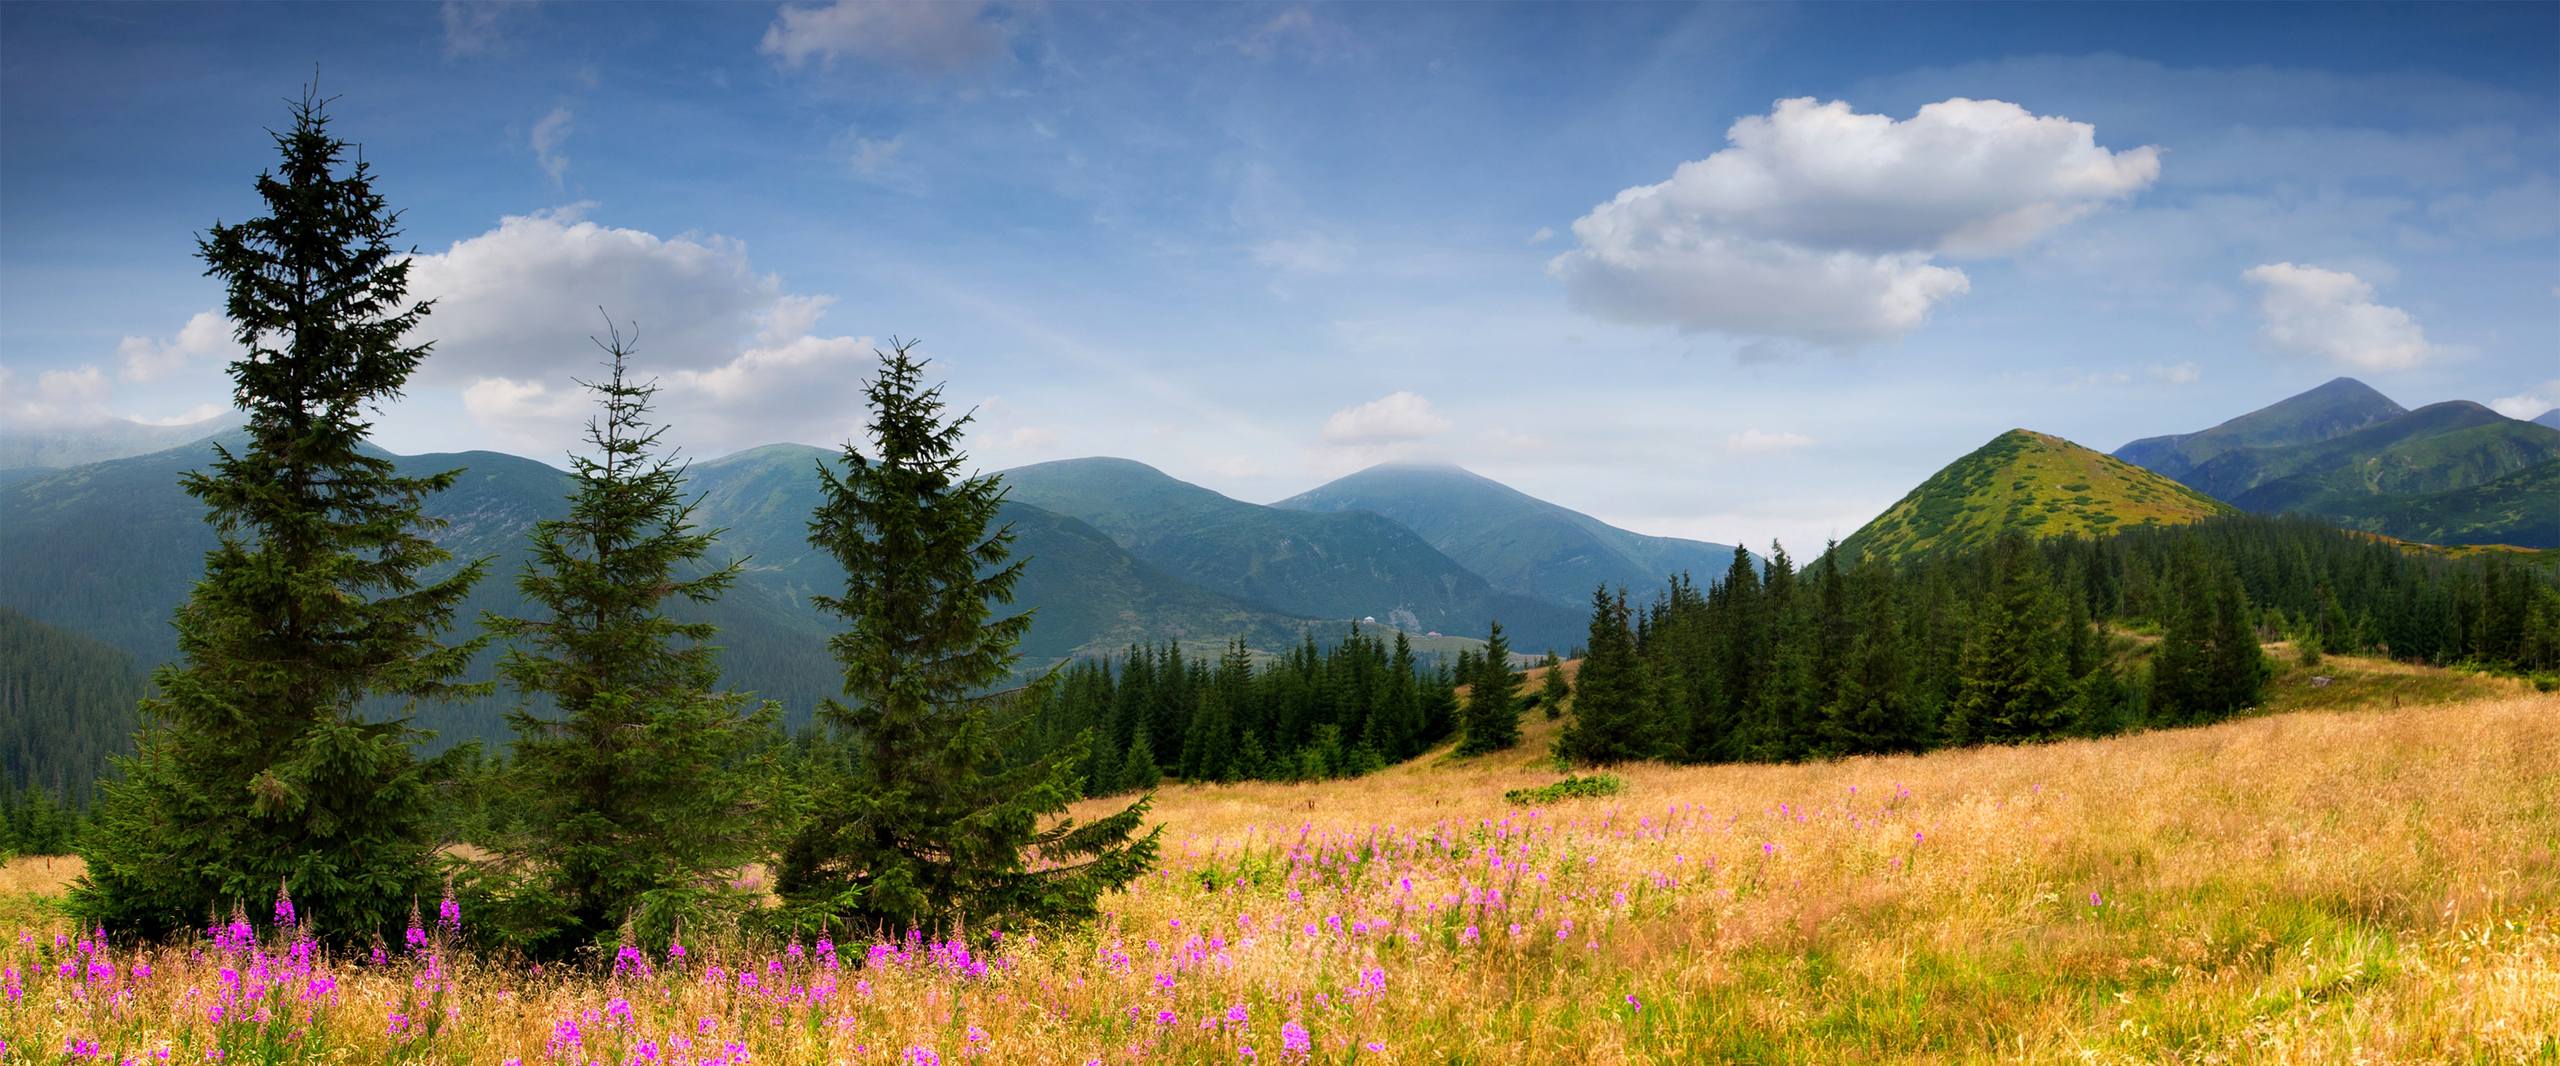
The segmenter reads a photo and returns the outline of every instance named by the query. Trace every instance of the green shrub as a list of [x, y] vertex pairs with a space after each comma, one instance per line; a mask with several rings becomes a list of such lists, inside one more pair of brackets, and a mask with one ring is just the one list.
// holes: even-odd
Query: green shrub
[[1624, 781], [1614, 774], [1599, 773], [1585, 776], [1569, 775], [1557, 782], [1543, 787], [1506, 790], [1504, 798], [1513, 805], [1542, 805], [1574, 798], [1599, 797], [1617, 794], [1624, 789]]

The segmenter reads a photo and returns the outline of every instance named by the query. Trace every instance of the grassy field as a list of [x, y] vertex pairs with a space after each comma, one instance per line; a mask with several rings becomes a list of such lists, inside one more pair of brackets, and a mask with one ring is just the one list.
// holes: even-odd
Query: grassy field
[[95, 1045], [102, 1061], [204, 1061], [215, 1047], [237, 1062], [1599, 1062], [2560, 1062], [2560, 699], [2502, 680], [2334, 657], [2317, 671], [2287, 668], [2266, 715], [2212, 727], [2089, 741], [1778, 767], [1623, 767], [1624, 793], [1541, 808], [1508, 806], [1502, 792], [1559, 777], [1536, 753], [1556, 727], [1532, 711], [1528, 750], [1469, 761], [1434, 755], [1354, 782], [1168, 788], [1160, 797], [1167, 860], [1093, 929], [1044, 937], [1020, 931], [980, 955], [924, 944], [747, 947], [706, 940], [642, 973], [523, 973], [428, 949], [382, 963], [297, 957], [289, 946], [84, 950], [44, 901], [77, 867], [21, 862], [0, 875], [4, 992], [5, 1061], [54, 1062]]

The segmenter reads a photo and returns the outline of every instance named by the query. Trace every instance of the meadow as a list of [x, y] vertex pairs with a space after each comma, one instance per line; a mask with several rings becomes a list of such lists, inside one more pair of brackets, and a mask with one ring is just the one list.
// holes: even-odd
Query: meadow
[[1090, 929], [997, 931], [992, 941], [757, 944], [705, 930], [674, 952], [540, 971], [447, 949], [448, 922], [427, 899], [413, 942], [352, 959], [220, 928], [196, 942], [140, 949], [83, 936], [52, 907], [76, 860], [21, 860], [0, 873], [0, 1062], [902, 1063], [987, 1062], [2551, 1062], [2560, 1059], [2560, 698], [2508, 681], [2334, 656], [2314, 672], [2287, 662], [2264, 714], [2206, 727], [2070, 742], [1780, 766], [1622, 767], [1619, 794], [1516, 807], [1502, 795], [1562, 776], [1543, 756], [1556, 725], [1531, 711], [1523, 749], [1465, 761], [1438, 752], [1359, 780], [1168, 787], [1159, 796], [1165, 860]]

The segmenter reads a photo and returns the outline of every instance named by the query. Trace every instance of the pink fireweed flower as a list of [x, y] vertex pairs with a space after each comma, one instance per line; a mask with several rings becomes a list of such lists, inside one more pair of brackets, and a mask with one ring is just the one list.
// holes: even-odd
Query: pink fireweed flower
[[1310, 1054], [1312, 1050], [1311, 1038], [1308, 1030], [1296, 1020], [1289, 1020], [1283, 1024], [1281, 1031], [1284, 1053], [1303, 1058]]

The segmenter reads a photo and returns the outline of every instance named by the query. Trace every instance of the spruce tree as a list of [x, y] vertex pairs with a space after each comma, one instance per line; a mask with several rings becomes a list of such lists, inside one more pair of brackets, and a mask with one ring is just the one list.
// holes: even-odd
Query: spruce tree
[[1609, 764], [1646, 758], [1656, 753], [1659, 741], [1644, 694], [1642, 670], [1630, 624], [1631, 613], [1623, 593], [1611, 597], [1605, 587], [1595, 589], [1587, 647], [1579, 671], [1573, 718], [1558, 739], [1559, 756], [1583, 764]]
[[998, 718], [998, 707], [1037, 706], [1037, 698], [996, 702], [983, 694], [1010, 676], [1030, 614], [993, 618], [993, 604], [1008, 602], [1026, 564], [1012, 559], [1010, 527], [990, 529], [1005, 496], [998, 477], [964, 475], [960, 441], [970, 417], [944, 418], [940, 387], [924, 387], [911, 343], [895, 343], [868, 391], [870, 456], [854, 441], [844, 447], [842, 475], [819, 465], [823, 498], [811, 521], [810, 543], [836, 557], [846, 573], [845, 592], [816, 602], [849, 626], [829, 642], [844, 670], [846, 701], [826, 700], [820, 714], [850, 739], [858, 760], [848, 773], [822, 787], [816, 810], [785, 851], [776, 887], [794, 912], [828, 925], [868, 931], [946, 931], [969, 925], [1083, 921], [1097, 913], [1099, 897], [1141, 876], [1156, 859], [1158, 830], [1139, 835], [1146, 799], [1085, 825], [1057, 817], [1076, 796], [1089, 734], [1031, 761], [1005, 766], [1000, 740], [1020, 720]]
[[681, 923], [749, 902], [728, 887], [736, 871], [767, 854], [781, 813], [755, 750], [776, 733], [779, 707], [722, 690], [712, 624], [670, 619], [668, 605], [712, 603], [733, 584], [744, 562], [704, 571], [697, 565], [721, 532], [694, 526], [681, 463], [656, 453], [664, 428], [647, 421], [657, 385], [630, 378], [628, 346], [609, 326], [607, 374], [590, 384], [602, 410], [586, 427], [591, 453], [570, 456], [574, 488], [566, 518], [538, 522], [518, 588], [544, 614], [529, 618], [486, 617], [486, 630], [517, 645], [500, 663], [501, 674], [530, 701], [547, 698], [556, 714], [526, 702], [508, 716], [514, 735], [511, 797], [521, 828], [498, 843], [521, 877], [501, 890], [520, 946], [542, 958], [609, 941], [625, 926], [645, 941], [663, 944]]
[[430, 779], [412, 748], [424, 736], [401, 717], [370, 721], [359, 709], [370, 696], [415, 700], [478, 694], [457, 680], [481, 641], [440, 642], [485, 560], [431, 574], [450, 561], [422, 504], [460, 472], [408, 477], [363, 444], [369, 413], [395, 397], [430, 348], [405, 341], [430, 308], [407, 300], [410, 262], [369, 166], [331, 133], [324, 102], [307, 91], [276, 141], [281, 161], [255, 183], [268, 213], [238, 225], [213, 225], [198, 253], [226, 290], [224, 310], [245, 353], [228, 368], [249, 439], [239, 453], [218, 444], [212, 468], [182, 478], [220, 535], [202, 577], [175, 616], [180, 658], [158, 670], [135, 753], [105, 793], [71, 904], [83, 922], [155, 937], [188, 927], [208, 912], [290, 891], [308, 927], [341, 944], [392, 931], [433, 883]]
[[2024, 534], [2009, 530], [2001, 535], [1992, 550], [1990, 586], [1961, 653], [1959, 694], [1950, 716], [1949, 738], [1956, 743], [2000, 743], [2047, 739], [2061, 733], [2070, 692], [2064, 617], [2047, 573]]
[[1571, 686], [1562, 669], [1562, 662], [1554, 651], [1550, 649], [1542, 663], [1543, 674], [1539, 701], [1548, 720], [1561, 719], [1564, 704], [1571, 694]]
[[1491, 624], [1484, 655], [1476, 663], [1476, 675], [1470, 679], [1471, 691], [1463, 714], [1464, 734], [1458, 749], [1459, 754], [1471, 755], [1506, 749], [1518, 745], [1520, 736], [1517, 692], [1521, 679], [1509, 663], [1509, 646], [1499, 621]]

